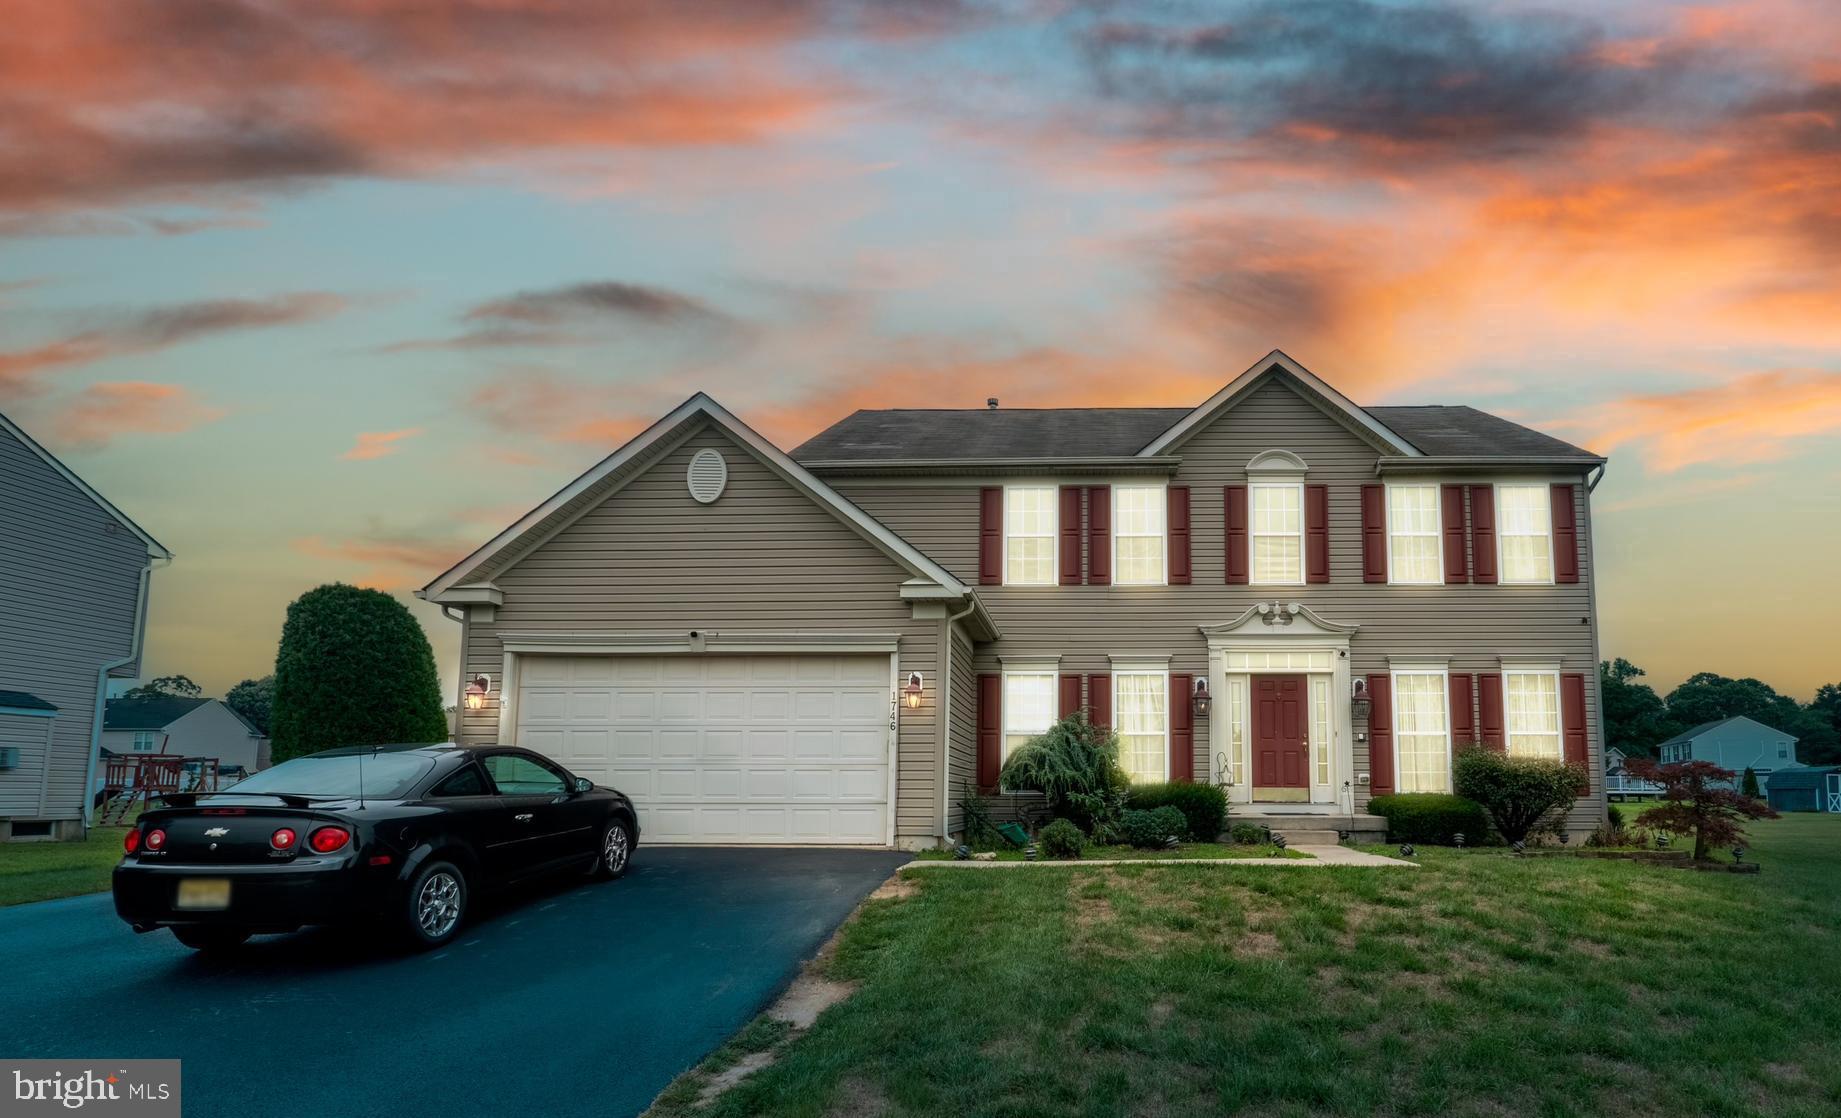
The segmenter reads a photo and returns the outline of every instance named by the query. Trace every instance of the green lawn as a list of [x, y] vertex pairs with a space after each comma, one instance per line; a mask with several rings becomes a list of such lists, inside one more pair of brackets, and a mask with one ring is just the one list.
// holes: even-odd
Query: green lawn
[[[1173, 850], [1140, 849], [1125, 845], [1089, 846], [1083, 855], [1083, 860], [1123, 859], [1130, 860], [1177, 860], [1265, 858], [1309, 858], [1309, 855], [1293, 850], [1283, 850], [1267, 845], [1245, 845], [1210, 843], [1185, 843]], [[996, 851], [998, 861], [1025, 861], [1024, 852], [1016, 848]], [[920, 860], [950, 860], [954, 857], [949, 851], [922, 851], [916, 857]], [[1043, 856], [1042, 861], [1054, 861]]]
[[93, 828], [84, 842], [12, 842], [0, 844], [0, 907], [108, 890], [112, 869], [121, 859], [124, 827]]
[[[1690, 1115], [1833, 1116], [1841, 1078], [1841, 818], [1801, 815], [1755, 826], [1752, 842], [1762, 875], [1701, 874], [1618, 861], [1517, 857], [1502, 851], [1421, 850], [1421, 870], [1332, 868], [1306, 873], [1248, 867], [1071, 868], [1006, 874], [916, 872], [894, 898], [873, 901], [844, 932], [830, 974], [861, 986], [807, 1032], [777, 1040], [779, 1057], [699, 1115], [1224, 1115]], [[689, 1113], [681, 1093], [660, 1100], [658, 1115]]]

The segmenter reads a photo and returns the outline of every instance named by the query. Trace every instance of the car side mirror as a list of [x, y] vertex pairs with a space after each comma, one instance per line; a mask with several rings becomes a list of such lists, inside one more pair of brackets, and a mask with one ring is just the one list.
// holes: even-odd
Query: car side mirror
[[594, 786], [592, 782], [586, 778], [577, 777], [574, 781], [573, 786], [573, 792], [577, 794], [591, 792]]

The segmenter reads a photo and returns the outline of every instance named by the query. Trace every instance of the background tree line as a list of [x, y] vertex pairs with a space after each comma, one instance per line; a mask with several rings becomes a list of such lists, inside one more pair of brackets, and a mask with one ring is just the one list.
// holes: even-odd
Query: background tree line
[[1809, 704], [1802, 704], [1754, 678], [1733, 679], [1710, 672], [1696, 673], [1664, 697], [1643, 681], [1644, 671], [1624, 658], [1600, 664], [1607, 747], [1618, 748], [1631, 757], [1655, 756], [1657, 744], [1700, 724], [1741, 715], [1797, 737], [1796, 757], [1803, 763], [1813, 765], [1841, 763], [1841, 684], [1823, 684]]

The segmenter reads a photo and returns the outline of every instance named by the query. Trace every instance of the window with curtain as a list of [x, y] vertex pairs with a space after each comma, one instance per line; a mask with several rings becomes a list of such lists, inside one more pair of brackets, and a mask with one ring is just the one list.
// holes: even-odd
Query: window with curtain
[[1551, 583], [1554, 577], [1551, 536], [1551, 509], [1549, 487], [1542, 485], [1504, 485], [1497, 488], [1497, 514], [1500, 555], [1500, 580], [1505, 583]]
[[1057, 718], [1056, 674], [1047, 672], [1031, 673], [1004, 673], [1003, 680], [1002, 712], [1003, 728], [1002, 758], [1006, 760], [1015, 748], [1049, 729]]
[[1302, 486], [1294, 484], [1256, 484], [1249, 487], [1251, 530], [1251, 581], [1255, 584], [1302, 584], [1304, 580], [1302, 563], [1303, 543]]
[[1563, 760], [1557, 673], [1546, 671], [1504, 672], [1507, 728], [1507, 751], [1510, 755], [1537, 757], [1555, 760]]
[[137, 731], [134, 736], [132, 746], [133, 752], [145, 752], [150, 753], [155, 751], [157, 747], [157, 737], [155, 733], [150, 731]]
[[1446, 793], [1450, 791], [1450, 753], [1447, 682], [1444, 674], [1435, 672], [1400, 672], [1392, 674], [1397, 760], [1397, 790], [1402, 793]]
[[1115, 486], [1113, 490], [1115, 564], [1114, 584], [1162, 585], [1166, 579], [1165, 550], [1166, 491], [1161, 487], [1135, 486]]
[[1442, 582], [1439, 492], [1436, 485], [1387, 486], [1389, 545], [1389, 581], [1398, 584], [1434, 584]]
[[1057, 525], [1056, 490], [1052, 487], [1014, 487], [1005, 490], [1005, 583], [1009, 585], [1053, 585], [1056, 581], [1056, 535]]
[[1168, 737], [1167, 674], [1160, 672], [1114, 672], [1114, 720], [1120, 743], [1120, 764], [1134, 781], [1161, 781], [1167, 779]]
[[1330, 708], [1331, 687], [1329, 678], [1324, 676], [1312, 676], [1309, 682], [1311, 709], [1311, 739], [1316, 773], [1314, 783], [1321, 785], [1330, 785], [1331, 781], [1330, 740], [1332, 734]]
[[1228, 705], [1229, 763], [1232, 783], [1237, 786], [1246, 784], [1246, 736], [1248, 723], [1247, 682], [1242, 676], [1228, 680]]

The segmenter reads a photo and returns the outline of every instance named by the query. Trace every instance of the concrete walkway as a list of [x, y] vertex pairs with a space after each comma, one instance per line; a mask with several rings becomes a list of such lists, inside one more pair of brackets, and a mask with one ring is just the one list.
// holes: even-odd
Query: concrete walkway
[[1311, 856], [1307, 858], [1168, 858], [1013, 861], [983, 860], [915, 860], [900, 867], [900, 872], [929, 868], [1016, 868], [1155, 865], [1264, 866], [1301, 868], [1336, 865], [1380, 867], [1384, 866], [1418, 868], [1418, 864], [1411, 861], [1373, 854], [1337, 845], [1313, 845], [1297, 845], [1289, 849]]

